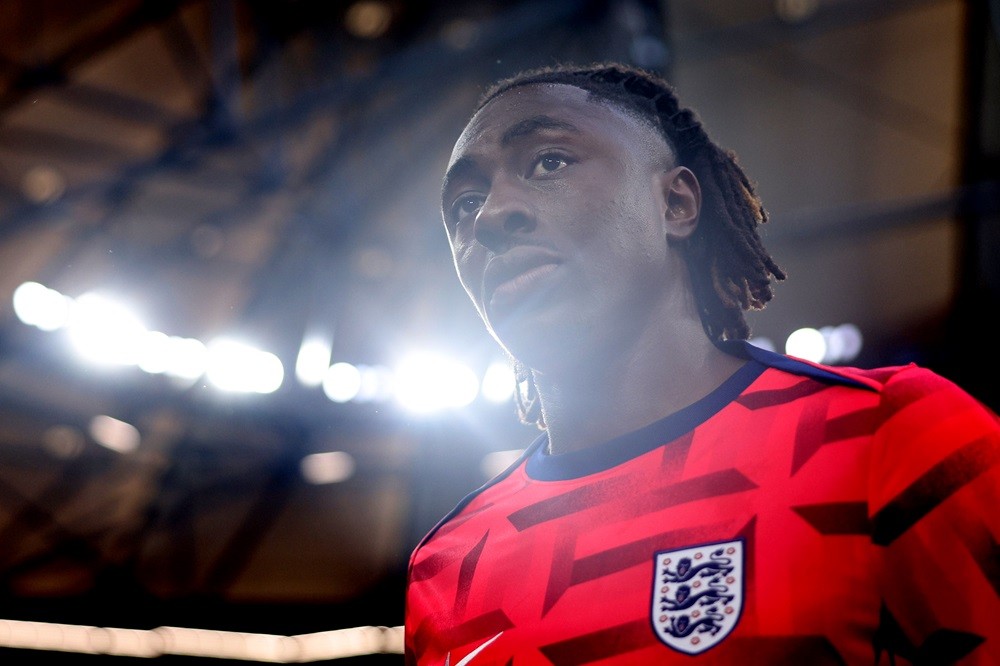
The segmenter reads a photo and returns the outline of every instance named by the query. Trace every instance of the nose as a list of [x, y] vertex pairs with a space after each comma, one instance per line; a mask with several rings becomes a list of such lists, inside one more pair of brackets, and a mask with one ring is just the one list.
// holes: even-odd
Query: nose
[[476, 240], [493, 252], [500, 252], [507, 248], [515, 235], [531, 230], [535, 224], [535, 215], [529, 202], [523, 185], [514, 179], [498, 178], [493, 182], [488, 195], [477, 215], [474, 228]]

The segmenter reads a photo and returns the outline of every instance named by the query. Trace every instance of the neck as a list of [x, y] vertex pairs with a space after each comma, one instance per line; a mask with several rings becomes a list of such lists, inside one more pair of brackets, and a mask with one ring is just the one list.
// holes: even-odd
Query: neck
[[546, 420], [550, 453], [556, 454], [589, 448], [668, 416], [692, 404], [712, 392], [742, 366], [744, 361], [721, 351], [706, 337], [699, 322], [692, 326], [671, 327], [670, 336], [657, 336], [620, 352], [590, 356], [601, 359], [601, 363], [580, 363], [554, 373], [536, 373], [535, 378]]

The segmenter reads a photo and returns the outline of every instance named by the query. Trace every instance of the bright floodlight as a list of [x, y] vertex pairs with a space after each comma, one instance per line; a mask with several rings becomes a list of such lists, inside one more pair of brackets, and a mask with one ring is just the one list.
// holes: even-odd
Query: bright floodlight
[[61, 294], [36, 282], [25, 282], [15, 289], [13, 296], [13, 306], [15, 313], [24, 324], [33, 326], [46, 331], [54, 331], [65, 325], [68, 321], [73, 300]]
[[503, 362], [495, 362], [490, 365], [484, 374], [481, 386], [481, 393], [484, 398], [492, 402], [499, 403], [507, 402], [512, 398], [516, 385], [515, 375], [509, 363]]
[[383, 366], [377, 365], [359, 365], [358, 369], [360, 373], [360, 386], [354, 400], [360, 402], [383, 401], [390, 396], [392, 381], [391, 372]]
[[176, 378], [193, 380], [204, 374], [207, 368], [208, 356], [207, 348], [199, 340], [167, 335], [158, 331], [150, 331], [143, 338], [138, 359], [138, 367], [149, 374], [166, 374]]
[[171, 336], [164, 350], [165, 356], [166, 374], [181, 379], [195, 380], [207, 371], [208, 361], [209, 352], [205, 344], [196, 339]]
[[819, 330], [812, 328], [801, 328], [791, 333], [786, 340], [785, 347], [785, 352], [789, 355], [810, 361], [819, 362], [823, 360], [827, 351], [827, 345], [825, 337]]
[[313, 387], [320, 386], [330, 365], [331, 345], [329, 338], [316, 335], [310, 335], [303, 340], [296, 361], [295, 369], [297, 378], [304, 386]]
[[273, 354], [233, 340], [219, 339], [208, 346], [208, 365], [207, 376], [210, 382], [222, 390], [237, 392], [271, 393], [279, 388], [283, 380], [284, 370], [280, 360]]
[[358, 368], [346, 362], [339, 362], [330, 366], [324, 376], [322, 385], [325, 395], [332, 401], [340, 403], [348, 402], [357, 396], [362, 384], [361, 374]]
[[148, 331], [141, 344], [137, 363], [139, 368], [150, 374], [160, 374], [166, 372], [168, 368], [170, 341], [170, 337], [160, 331]]
[[471, 369], [453, 359], [437, 354], [427, 352], [414, 354], [405, 359], [396, 369], [395, 378], [396, 398], [402, 407], [414, 412], [427, 413], [444, 409], [465, 406], [474, 400], [479, 390], [479, 380]]
[[341, 451], [314, 453], [306, 456], [300, 461], [300, 470], [304, 479], [313, 484], [325, 484], [341, 482], [347, 480], [353, 475], [356, 465], [353, 457], [348, 453]]
[[68, 331], [73, 346], [82, 357], [93, 362], [108, 364], [133, 364], [138, 363], [147, 330], [134, 314], [127, 310], [124, 306], [96, 293], [87, 293], [77, 299], [72, 310]]

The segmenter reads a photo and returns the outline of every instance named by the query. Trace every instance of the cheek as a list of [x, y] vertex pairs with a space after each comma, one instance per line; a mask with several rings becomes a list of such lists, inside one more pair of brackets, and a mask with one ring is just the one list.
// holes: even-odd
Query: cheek
[[611, 253], [634, 255], [637, 249], [643, 249], [650, 256], [659, 256], [666, 243], [666, 229], [659, 218], [656, 208], [651, 202], [647, 192], [639, 192], [622, 189], [608, 197], [588, 212], [587, 217], [590, 221], [586, 232], [591, 236], [590, 242], [604, 244]]
[[[666, 221], [661, 215], [659, 203], [649, 187], [638, 186], [630, 189], [622, 189], [614, 204], [616, 215], [622, 226], [619, 231], [624, 237], [633, 239], [648, 249], [651, 256], [659, 256], [666, 249]], [[636, 178], [632, 182], [641, 184], [640, 179]]]
[[591, 270], [596, 271], [596, 279], [610, 288], [657, 279], [663, 270], [667, 249], [666, 233], [653, 206], [649, 205], [648, 199], [627, 192], [606, 203], [600, 211], [594, 211], [594, 226], [588, 230], [590, 236], [584, 240], [588, 255], [592, 257]]
[[476, 306], [480, 310], [480, 297], [481, 283], [485, 262], [484, 252], [476, 249], [476, 244], [471, 244], [459, 247], [452, 246], [454, 262], [460, 282]]
[[655, 226], [658, 220], [658, 209], [647, 178], [632, 173], [623, 165], [607, 165], [598, 173], [592, 173], [586, 181], [578, 183], [571, 192], [560, 193], [561, 203], [575, 211], [571, 222], [584, 237], [594, 236], [595, 242], [605, 241], [616, 245], [621, 244], [625, 236], [646, 238], [656, 233]]

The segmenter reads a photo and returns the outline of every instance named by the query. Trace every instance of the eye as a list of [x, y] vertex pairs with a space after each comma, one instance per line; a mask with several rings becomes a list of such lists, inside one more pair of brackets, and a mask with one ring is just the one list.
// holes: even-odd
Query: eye
[[482, 207], [485, 199], [482, 195], [470, 193], [459, 196], [452, 205], [451, 210], [451, 217], [457, 224], [470, 217], [474, 217]]
[[537, 158], [533, 163], [529, 171], [529, 177], [533, 177], [543, 175], [557, 171], [564, 168], [570, 164], [570, 160], [566, 157], [558, 153], [545, 153]]

